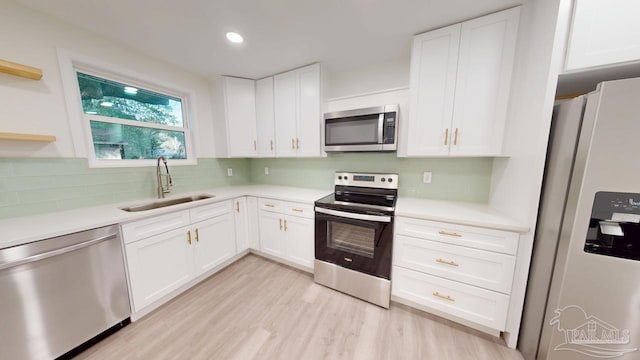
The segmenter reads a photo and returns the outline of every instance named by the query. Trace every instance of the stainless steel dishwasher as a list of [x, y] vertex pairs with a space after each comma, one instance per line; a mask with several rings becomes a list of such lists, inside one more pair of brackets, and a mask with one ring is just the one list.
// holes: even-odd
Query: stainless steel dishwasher
[[126, 320], [130, 315], [130, 308], [123, 256], [118, 226], [113, 225], [0, 250], [0, 359], [51, 359], [64, 354]]

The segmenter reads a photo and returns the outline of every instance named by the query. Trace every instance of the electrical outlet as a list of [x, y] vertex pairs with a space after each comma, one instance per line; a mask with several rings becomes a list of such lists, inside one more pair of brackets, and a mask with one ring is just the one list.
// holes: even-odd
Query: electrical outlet
[[264, 167], [264, 173], [265, 175], [269, 175], [269, 167]]
[[423, 183], [428, 184], [430, 184], [432, 181], [432, 172], [424, 172], [423, 175]]
[[232, 168], [228, 168], [227, 171], [227, 175], [230, 177], [234, 176], [233, 175], [233, 170]]

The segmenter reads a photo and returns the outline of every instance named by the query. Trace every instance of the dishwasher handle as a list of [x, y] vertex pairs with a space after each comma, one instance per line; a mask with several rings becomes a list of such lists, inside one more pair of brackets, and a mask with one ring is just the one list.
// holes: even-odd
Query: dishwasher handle
[[23, 259], [1, 263], [0, 264], [0, 270], [3, 270], [21, 265], [45, 259], [51, 257], [63, 254], [70, 252], [93, 245], [111, 239], [116, 238], [117, 234], [111, 234], [99, 238], [93, 239], [66, 247], [42, 253], [30, 256]]

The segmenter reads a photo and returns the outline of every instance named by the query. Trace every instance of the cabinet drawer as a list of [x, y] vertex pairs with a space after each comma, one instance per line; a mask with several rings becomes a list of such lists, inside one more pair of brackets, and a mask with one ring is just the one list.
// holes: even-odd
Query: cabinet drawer
[[288, 214], [295, 216], [307, 218], [314, 218], [315, 215], [314, 210], [314, 204], [293, 203], [289, 203], [285, 203], [286, 209]]
[[394, 250], [394, 265], [438, 276], [495, 291], [509, 294], [511, 289], [515, 264], [515, 257], [508, 255], [468, 248], [432, 241], [397, 235], [395, 239]]
[[436, 222], [425, 220], [402, 217], [397, 217], [395, 231], [398, 234], [452, 244], [456, 245], [514, 255], [517, 253], [519, 234], [511, 232], [445, 223]]
[[189, 210], [182, 211], [167, 214], [161, 215], [138, 221], [122, 225], [122, 231], [124, 243], [127, 244], [181, 227], [186, 226], [190, 224], [189, 215]]
[[261, 198], [259, 200], [259, 209], [262, 210], [274, 212], [284, 213], [287, 211], [286, 208], [285, 204], [281, 201], [271, 199]]
[[504, 331], [505, 327], [509, 300], [509, 296], [502, 294], [453, 281], [394, 266], [392, 277], [392, 291], [393, 295], [434, 309], [496, 330]]
[[198, 207], [190, 209], [190, 214], [191, 222], [194, 223], [218, 216], [228, 213], [233, 212], [232, 204], [231, 200], [221, 202], [212, 204]]

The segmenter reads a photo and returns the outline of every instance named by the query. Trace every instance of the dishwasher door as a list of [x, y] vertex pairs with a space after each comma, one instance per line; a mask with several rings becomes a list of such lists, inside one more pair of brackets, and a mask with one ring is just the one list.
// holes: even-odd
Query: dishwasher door
[[58, 357], [124, 320], [130, 316], [130, 308], [121, 241], [117, 225], [113, 225], [0, 250], [0, 357], [8, 359], [49, 359]]

